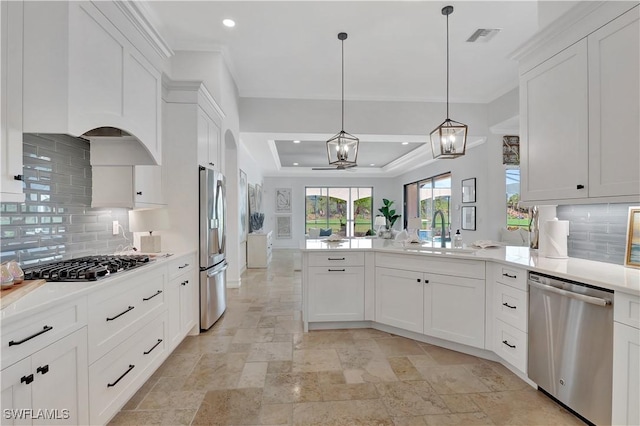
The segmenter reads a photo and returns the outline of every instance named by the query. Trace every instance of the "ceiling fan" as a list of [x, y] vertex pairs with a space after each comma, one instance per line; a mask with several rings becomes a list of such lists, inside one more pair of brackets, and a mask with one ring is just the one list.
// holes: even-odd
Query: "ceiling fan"
[[311, 169], [314, 170], [339, 170], [356, 171], [354, 170], [350, 170], [357, 166], [357, 164], [349, 164], [345, 165], [343, 164], [339, 164], [335, 167], [315, 167]]

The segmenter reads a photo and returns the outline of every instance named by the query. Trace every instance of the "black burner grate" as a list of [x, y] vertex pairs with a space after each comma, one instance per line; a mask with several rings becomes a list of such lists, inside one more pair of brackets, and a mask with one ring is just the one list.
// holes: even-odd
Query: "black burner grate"
[[24, 268], [25, 279], [44, 279], [48, 281], [94, 281], [98, 279], [118, 272], [135, 268], [144, 265], [150, 261], [150, 257], [145, 255], [128, 255], [124, 256], [116, 255], [101, 255], [97, 256], [89, 256], [50, 263]]

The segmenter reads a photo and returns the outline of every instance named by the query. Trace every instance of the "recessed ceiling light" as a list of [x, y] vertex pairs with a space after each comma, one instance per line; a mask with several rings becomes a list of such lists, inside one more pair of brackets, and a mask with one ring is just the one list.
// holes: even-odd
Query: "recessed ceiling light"
[[375, 166], [375, 163], [370, 163], [370, 166]]
[[302, 142], [299, 140], [294, 140], [293, 142], [294, 144], [298, 144]]
[[293, 163], [294, 166], [298, 166], [300, 164], [296, 162]]
[[227, 27], [231, 28], [235, 26], [236, 24], [234, 20], [230, 19], [226, 18], [228, 19], [223, 19], [222, 23]]
[[407, 145], [410, 143], [408, 142], [402, 142], [402, 145]]

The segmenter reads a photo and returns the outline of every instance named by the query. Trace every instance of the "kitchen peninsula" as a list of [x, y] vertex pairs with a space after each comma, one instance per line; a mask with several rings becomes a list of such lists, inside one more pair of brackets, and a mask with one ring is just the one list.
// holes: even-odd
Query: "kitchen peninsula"
[[346, 239], [341, 241], [307, 240], [301, 244], [302, 258], [302, 305], [305, 330], [368, 327], [500, 362], [534, 387], [535, 383], [528, 378], [529, 304], [529, 272], [544, 274], [609, 290], [610, 297], [605, 301], [615, 307], [609, 337], [613, 334], [613, 419], [624, 419], [630, 408], [624, 401], [634, 400], [637, 386], [627, 386], [633, 381], [634, 363], [629, 357], [627, 349], [637, 345], [632, 334], [638, 335], [640, 298], [640, 270], [580, 259], [551, 259], [540, 256], [526, 247], [505, 247], [481, 249], [446, 249], [379, 239]]

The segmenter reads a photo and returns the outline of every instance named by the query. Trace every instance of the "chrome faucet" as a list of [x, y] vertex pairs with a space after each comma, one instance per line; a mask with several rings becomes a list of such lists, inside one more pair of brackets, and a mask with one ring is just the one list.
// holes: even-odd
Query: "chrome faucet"
[[441, 210], [437, 210], [434, 214], [432, 223], [433, 223], [432, 229], [433, 227], [434, 229], [436, 222], [436, 218], [439, 214], [440, 215], [442, 224], [441, 235], [440, 240], [441, 238], [441, 247], [444, 248], [446, 247], [445, 242], [445, 236], [446, 232], [445, 225], [445, 219], [444, 214]]

